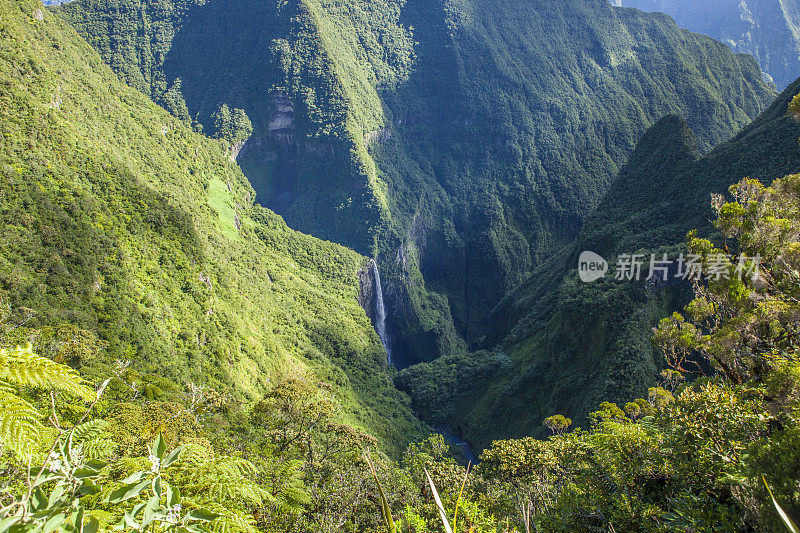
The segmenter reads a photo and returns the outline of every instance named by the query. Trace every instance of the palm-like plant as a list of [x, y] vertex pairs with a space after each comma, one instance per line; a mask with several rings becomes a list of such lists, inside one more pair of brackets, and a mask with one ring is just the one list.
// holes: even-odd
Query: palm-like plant
[[457, 522], [458, 512], [467, 478], [469, 474], [471, 462], [469, 462], [457, 498], [453, 516], [452, 529], [448, 520], [446, 512], [434, 482], [427, 469], [424, 470], [441, 518], [446, 533], [457, 533]]

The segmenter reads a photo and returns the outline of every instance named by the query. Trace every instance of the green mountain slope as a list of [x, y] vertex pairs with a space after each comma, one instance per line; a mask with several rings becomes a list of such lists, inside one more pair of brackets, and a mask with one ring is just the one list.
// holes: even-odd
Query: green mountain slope
[[87, 372], [112, 368], [117, 360], [128, 360], [156, 387], [160, 376], [182, 384], [190, 380], [210, 385], [233, 401], [252, 401], [286, 378], [300, 379], [316, 385], [338, 403], [342, 420], [365, 429], [392, 449], [399, 449], [418, 428], [403, 395], [393, 388], [386, 372], [385, 352], [358, 301], [358, 273], [367, 259], [339, 245], [324, 242], [289, 229], [280, 217], [252, 202], [253, 191], [220, 142], [205, 138], [122, 82], [71, 26], [33, 0], [1, 0], [0, 7], [0, 247], [0, 298], [11, 307], [13, 323], [70, 334], [104, 348], [98, 358], [72, 361]]
[[154, 0], [78, 0], [60, 9], [119, 75], [179, 117], [198, 122], [206, 132], [228, 139], [261, 202], [283, 215], [292, 227], [378, 257], [384, 283], [394, 359], [400, 366], [462, 351], [479, 340], [482, 324], [492, 307], [536, 265], [577, 236], [583, 217], [590, 212], [644, 130], [665, 113], [686, 115], [705, 152], [760, 113], [772, 96], [755, 62], [706, 37], [686, 32], [664, 17], [615, 8], [603, 0], [544, 1], [296, 0], [285, 2]]
[[[692, 293], [689, 283], [646, 281], [651, 253], [676, 258], [689, 231], [698, 227], [710, 234], [713, 215], [709, 193], [723, 193], [743, 176], [767, 181], [800, 171], [800, 125], [787, 115], [788, 103], [800, 90], [800, 80], [791, 85], [762, 115], [731, 140], [702, 158], [697, 148], [697, 140], [684, 119], [677, 116], [664, 117], [646, 133], [595, 212], [588, 217], [576, 241], [538, 267], [492, 311], [483, 345], [489, 350], [465, 356], [448, 358], [403, 370], [398, 379], [400, 387], [410, 392], [416, 408], [432, 422], [451, 424], [477, 446], [484, 447], [494, 438], [538, 433], [544, 418], [559, 412], [584, 425], [586, 416], [602, 401], [628, 401], [643, 394], [656, 383], [663, 364], [650, 342], [653, 328], [661, 318], [685, 305]], [[644, 253], [643, 277], [641, 282], [614, 281], [612, 273], [596, 283], [581, 283], [577, 269], [579, 253], [592, 250], [608, 260], [613, 271], [616, 256], [623, 254]]]
[[780, 89], [786, 88], [800, 73], [800, 2], [796, 0], [707, 0], [700, 2], [693, 0], [611, 0], [614, 5], [637, 8], [642, 10], [663, 12], [674, 18], [681, 27], [711, 36], [730, 46], [735, 52], [751, 54], [757, 59], [764, 72], [771, 77]]

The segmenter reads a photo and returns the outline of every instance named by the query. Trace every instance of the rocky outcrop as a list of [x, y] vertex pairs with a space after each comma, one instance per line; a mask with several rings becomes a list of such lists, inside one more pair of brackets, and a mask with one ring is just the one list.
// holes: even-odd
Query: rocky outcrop
[[229, 160], [234, 163], [236, 162], [239, 154], [242, 148], [245, 144], [247, 140], [243, 140], [232, 144], [230, 148], [229, 154]]
[[366, 133], [365, 138], [365, 143], [367, 147], [371, 146], [371, 145], [384, 142], [390, 139], [392, 134], [390, 129], [385, 128], [381, 128]]
[[284, 93], [275, 93], [273, 96], [274, 109], [267, 129], [271, 132], [290, 129], [294, 126], [294, 106], [289, 96]]

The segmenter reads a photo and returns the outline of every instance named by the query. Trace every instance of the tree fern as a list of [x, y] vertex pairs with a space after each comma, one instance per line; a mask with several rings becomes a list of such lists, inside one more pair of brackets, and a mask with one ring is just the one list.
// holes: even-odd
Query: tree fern
[[259, 486], [252, 480], [252, 476], [256, 475], [256, 467], [251, 463], [243, 459], [230, 457], [222, 457], [213, 460], [201, 466], [191, 478], [194, 489], [203, 491], [213, 500], [223, 504], [241, 501], [254, 506], [260, 506], [271, 496], [268, 491]]
[[116, 443], [109, 437], [108, 430], [109, 425], [107, 421], [100, 419], [94, 419], [79, 425], [74, 429], [72, 438], [74, 443], [81, 446], [84, 454], [87, 459], [98, 459], [107, 457], [113, 454], [116, 448]]
[[75, 371], [69, 367], [55, 362], [45, 357], [39, 356], [33, 353], [31, 345], [29, 344], [25, 347], [17, 347], [12, 350], [0, 348], [0, 380], [17, 387], [31, 387], [43, 389], [54, 389], [78, 396], [88, 401], [95, 399], [95, 393]]
[[260, 468], [251, 462], [238, 457], [222, 456], [214, 457], [211, 451], [195, 444], [189, 444], [184, 449], [179, 459], [168, 472], [170, 482], [180, 487], [192, 506], [203, 507], [219, 515], [211, 525], [213, 530], [219, 532], [255, 532], [254, 521], [251, 515], [246, 511], [246, 507], [260, 507], [265, 504], [278, 505], [283, 503], [282, 498], [277, 498], [255, 481], [262, 473]]
[[588, 454], [586, 458], [589, 468], [588, 472], [593, 480], [595, 481], [600, 492], [604, 498], [611, 499], [616, 493], [620, 491], [620, 487], [609, 472], [608, 472], [592, 454]]
[[282, 459], [271, 462], [266, 468], [266, 476], [270, 479], [268, 496], [267, 501], [275, 507], [289, 512], [298, 511], [311, 501], [311, 497], [305, 484], [301, 461], [295, 460]]
[[14, 389], [0, 380], [0, 446], [9, 449], [17, 458], [28, 459], [33, 451], [37, 448], [40, 442], [42, 427], [39, 414], [33, 405], [15, 394]]
[[41, 416], [34, 406], [19, 394], [19, 389], [25, 387], [45, 389], [54, 389], [76, 395], [86, 400], [95, 399], [95, 394], [75, 371], [68, 367], [33, 353], [31, 345], [10, 349], [0, 348], [0, 446], [11, 450], [19, 458], [27, 460], [40, 443], [42, 430]]

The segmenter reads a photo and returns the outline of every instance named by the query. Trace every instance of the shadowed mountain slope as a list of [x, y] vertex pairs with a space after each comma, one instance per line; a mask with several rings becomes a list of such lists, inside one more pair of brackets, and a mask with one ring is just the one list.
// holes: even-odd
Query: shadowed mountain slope
[[[646, 281], [651, 253], [675, 258], [683, 249], [686, 234], [693, 229], [710, 235], [713, 213], [709, 194], [726, 192], [730, 185], [747, 176], [766, 182], [800, 170], [800, 125], [787, 115], [788, 103], [800, 90], [800, 80], [791, 85], [758, 119], [706, 156], [701, 158], [694, 135], [683, 118], [672, 115], [659, 120], [644, 136], [595, 212], [588, 217], [576, 241], [541, 265], [494, 308], [486, 327], [485, 350], [404, 369], [398, 379], [400, 387], [410, 392], [416, 408], [431, 422], [451, 424], [479, 448], [487, 445], [492, 439], [540, 432], [543, 419], [558, 412], [584, 425], [586, 415], [602, 401], [629, 401], [646, 393], [647, 388], [656, 384], [663, 364], [650, 342], [653, 328], [661, 318], [684, 306], [692, 292], [686, 283]], [[579, 254], [587, 249], [607, 258], [612, 268], [619, 254], [644, 253], [642, 282], [618, 282], [610, 275], [595, 283], [580, 282], [577, 269]]]
[[773, 96], [755, 62], [706, 37], [681, 30], [667, 17], [611, 7], [605, 0], [544, 1], [296, 0], [285, 2], [154, 0], [77, 0], [60, 10], [123, 79], [179, 116], [198, 123], [205, 132], [227, 139], [262, 203], [283, 215], [292, 227], [377, 257], [386, 287], [388, 325], [398, 366], [460, 352], [479, 341], [481, 325], [493, 306], [536, 265], [576, 237], [584, 216], [593, 208], [645, 129], [668, 112], [683, 115], [698, 135], [700, 150], [707, 151], [756, 116]]

